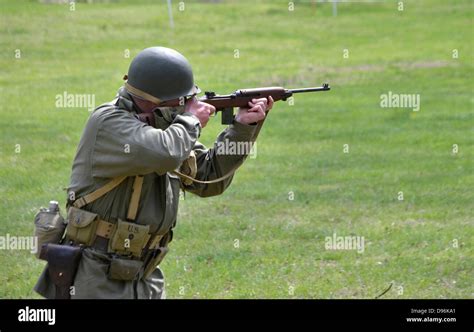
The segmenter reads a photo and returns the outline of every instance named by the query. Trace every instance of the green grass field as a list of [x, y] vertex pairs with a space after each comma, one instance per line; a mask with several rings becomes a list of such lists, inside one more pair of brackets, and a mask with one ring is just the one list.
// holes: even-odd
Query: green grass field
[[[166, 1], [77, 4], [72, 12], [69, 4], [41, 4], [35, 1], [0, 1], [0, 235], [32, 235], [34, 213], [54, 198], [64, 207], [72, 160], [89, 112], [84, 108], [55, 108], [56, 94], [95, 94], [96, 105], [113, 99], [133, 56], [147, 46], [160, 45], [176, 48], [192, 62], [200, 89], [228, 93], [240, 88], [279, 85], [290, 88], [331, 83], [332, 92], [296, 96], [294, 106], [281, 101], [273, 109], [258, 140], [257, 158], [247, 160], [224, 195], [207, 199], [187, 195], [181, 203], [172, 249], [162, 266], [166, 275], [168, 298], [374, 298], [392, 283], [392, 287], [382, 298], [474, 298], [473, 95], [473, 1], [404, 0], [404, 10], [399, 12], [397, 1], [339, 4], [337, 18], [332, 15], [332, 4], [296, 2], [294, 11], [288, 11], [288, 1], [228, 1], [221, 3], [186, 1], [183, 12], [174, 1], [174, 30], [169, 26]], [[44, 264], [26, 251], [0, 250], [0, 298], [38, 298], [32, 290]], [[380, 95], [388, 92], [421, 95], [421, 110], [380, 107]], [[334, 235], [365, 237], [365, 252], [325, 249], [325, 237]], [[204, 130], [200, 141], [210, 145], [222, 127], [216, 117]]]

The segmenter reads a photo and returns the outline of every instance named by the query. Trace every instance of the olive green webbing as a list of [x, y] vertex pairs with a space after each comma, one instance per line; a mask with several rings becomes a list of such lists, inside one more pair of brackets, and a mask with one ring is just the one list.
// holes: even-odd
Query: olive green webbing
[[141, 175], [137, 175], [139, 176], [135, 176], [135, 179], [133, 185], [132, 193], [130, 201], [127, 215], [127, 219], [130, 220], [135, 220], [137, 214], [139, 203], [142, 188], [144, 177]]
[[81, 208], [86, 205], [92, 202], [101, 197], [112, 190], [125, 180], [128, 176], [120, 176], [114, 178], [103, 186], [96, 190], [76, 200], [73, 204], [73, 206], [77, 208]]
[[[125, 180], [129, 176], [120, 176], [114, 178], [103, 186], [93, 192], [86, 195], [76, 200], [73, 204], [73, 206], [79, 209], [88, 204], [96, 200], [101, 197], [115, 188]], [[133, 185], [132, 193], [129, 205], [127, 216], [127, 220], [135, 220], [137, 214], [141, 192], [144, 178], [142, 174], [135, 177]]]

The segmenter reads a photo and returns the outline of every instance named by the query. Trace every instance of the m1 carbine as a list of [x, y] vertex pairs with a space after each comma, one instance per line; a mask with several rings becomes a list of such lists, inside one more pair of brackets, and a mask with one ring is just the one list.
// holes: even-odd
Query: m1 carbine
[[[317, 87], [294, 89], [286, 89], [282, 87], [267, 87], [247, 89], [242, 89], [238, 90], [233, 93], [225, 95], [218, 95], [214, 92], [205, 92], [205, 96], [199, 99], [199, 101], [213, 105], [216, 109], [216, 112], [222, 112], [222, 124], [232, 124], [234, 116], [233, 111], [234, 107], [249, 107], [248, 104], [253, 98], [267, 98], [271, 96], [275, 102], [281, 100], [285, 101], [295, 93], [303, 93], [325, 91], [330, 91], [330, 86], [325, 82], [321, 87]], [[177, 99], [162, 102], [159, 106], [166, 107], [174, 107], [184, 105], [186, 99], [182, 97]]]

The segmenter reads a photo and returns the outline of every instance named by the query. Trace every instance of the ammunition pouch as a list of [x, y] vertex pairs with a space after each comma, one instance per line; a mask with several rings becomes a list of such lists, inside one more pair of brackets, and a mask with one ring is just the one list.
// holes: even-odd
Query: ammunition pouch
[[127, 222], [120, 220], [117, 223], [117, 227], [113, 236], [110, 242], [109, 251], [121, 255], [131, 255], [136, 257], [140, 257], [143, 249], [146, 245], [150, 237], [149, 232], [150, 225], [141, 225], [134, 223]]
[[71, 206], [68, 211], [68, 224], [66, 230], [67, 237], [75, 243], [78, 244], [83, 244], [86, 246], [90, 246], [94, 242], [98, 223], [96, 220], [98, 219], [98, 215], [94, 213], [87, 211]]
[[[136, 278], [147, 278], [150, 276], [166, 255], [168, 251], [167, 245], [171, 241], [172, 235], [171, 229], [168, 233], [163, 236], [161, 235], [153, 235], [148, 245], [143, 248], [140, 240], [136, 245], [142, 253], [141, 258], [130, 257], [132, 245], [126, 251], [129, 255], [128, 257], [124, 256], [119, 256], [119, 252], [123, 251], [123, 245], [119, 245], [121, 250], [113, 253], [114, 256], [111, 261], [108, 273], [108, 278], [114, 280], [133, 280]], [[113, 238], [119, 239], [128, 238], [118, 234], [118, 230], [122, 227], [118, 226]], [[122, 243], [121, 240], [117, 240], [117, 243]], [[121, 222], [125, 225], [131, 223]], [[149, 239], [151, 235], [147, 235], [146, 238]], [[132, 224], [133, 226], [137, 226], [137, 224]]]
[[70, 299], [70, 287], [73, 285], [78, 266], [82, 255], [82, 247], [77, 247], [47, 243], [42, 246], [39, 258], [47, 261], [48, 263], [47, 268], [49, 276], [56, 288], [56, 299]]

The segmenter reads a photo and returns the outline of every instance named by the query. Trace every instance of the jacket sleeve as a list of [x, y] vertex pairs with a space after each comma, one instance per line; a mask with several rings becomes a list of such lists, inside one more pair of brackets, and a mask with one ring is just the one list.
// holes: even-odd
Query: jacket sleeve
[[166, 130], [156, 129], [141, 122], [128, 112], [115, 109], [112, 113], [102, 112], [93, 119], [98, 127], [97, 134], [92, 155], [92, 176], [97, 177], [113, 177], [123, 175], [131, 176], [155, 172], [162, 174], [175, 169], [188, 157], [200, 134], [201, 129], [199, 121], [194, 115], [187, 113], [178, 116]]
[[[201, 143], [197, 142], [193, 149], [196, 155], [197, 172], [196, 178], [200, 180], [210, 180], [218, 178], [226, 174], [241, 165], [250, 151], [251, 144], [253, 144], [256, 125], [246, 125], [234, 121], [234, 123], [224, 130], [218, 137], [212, 148], [206, 149]], [[188, 186], [184, 186], [185, 190], [200, 196], [205, 197], [213, 196], [221, 194], [231, 183], [233, 175], [228, 178], [219, 182], [211, 184], [201, 184], [194, 182]]]

